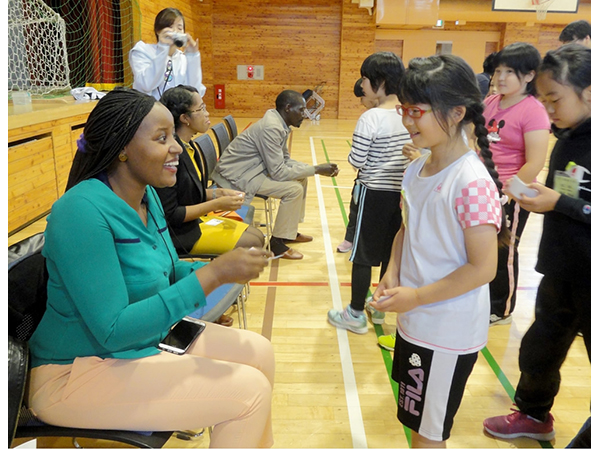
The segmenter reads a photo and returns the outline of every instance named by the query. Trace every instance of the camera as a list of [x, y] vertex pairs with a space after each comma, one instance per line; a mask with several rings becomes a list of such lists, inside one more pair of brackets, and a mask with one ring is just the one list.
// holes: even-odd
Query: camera
[[173, 39], [174, 44], [178, 47], [183, 47], [187, 42], [187, 35], [184, 33], [179, 33], [175, 32], [171, 34], [171, 38]]

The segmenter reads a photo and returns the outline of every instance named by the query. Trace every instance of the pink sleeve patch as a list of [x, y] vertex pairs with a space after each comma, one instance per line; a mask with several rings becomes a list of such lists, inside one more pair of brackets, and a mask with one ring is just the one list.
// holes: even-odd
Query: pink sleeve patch
[[467, 187], [461, 190], [461, 196], [455, 200], [455, 205], [459, 220], [463, 229], [485, 224], [494, 224], [499, 232], [501, 226], [502, 210], [497, 189], [494, 183], [486, 179], [482, 178], [469, 183]]

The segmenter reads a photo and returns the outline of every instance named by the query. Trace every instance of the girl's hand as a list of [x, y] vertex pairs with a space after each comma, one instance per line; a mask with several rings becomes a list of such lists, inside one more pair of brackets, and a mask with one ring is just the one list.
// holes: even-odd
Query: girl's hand
[[199, 51], [199, 41], [198, 39], [194, 40], [191, 36], [190, 34], [187, 34], [188, 39], [187, 42], [185, 49], [186, 54], [187, 53], [195, 53]]
[[170, 46], [174, 44], [173, 40], [172, 35], [175, 31], [175, 29], [170, 27], [169, 27], [162, 29], [158, 34], [158, 39], [160, 43], [165, 44]]
[[399, 278], [397, 274], [393, 274], [389, 272], [386, 272], [380, 281], [372, 297], [374, 301], [371, 303], [375, 304], [380, 298], [380, 297], [385, 296], [384, 291], [397, 287], [399, 284]]
[[525, 209], [531, 212], [542, 213], [554, 210], [561, 194], [539, 183], [532, 183], [527, 186], [539, 192], [539, 194], [535, 197], [529, 197], [523, 194], [521, 199], [516, 201]]
[[370, 303], [377, 311], [388, 312], [405, 313], [421, 305], [418, 294], [417, 289], [409, 287], [399, 286], [391, 289], [385, 289], [380, 297], [378, 302], [374, 301]]
[[402, 152], [405, 157], [406, 157], [411, 161], [421, 156], [421, 152], [419, 147], [415, 146], [412, 142], [407, 142], [403, 147]]

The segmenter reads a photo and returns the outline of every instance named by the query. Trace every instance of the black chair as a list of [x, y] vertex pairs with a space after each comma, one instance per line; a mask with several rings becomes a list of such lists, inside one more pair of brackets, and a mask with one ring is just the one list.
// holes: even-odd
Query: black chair
[[[46, 270], [45, 259], [41, 254], [44, 243], [44, 233], [39, 233], [8, 248], [8, 307], [9, 311], [8, 330], [9, 338], [8, 349], [9, 375], [8, 442], [9, 448], [14, 438], [64, 437], [100, 439], [124, 443], [140, 448], [162, 448], [172, 435], [173, 431], [144, 433], [132, 431], [118, 430], [83, 429], [48, 425], [36, 419], [28, 408], [24, 393], [28, 378], [29, 360], [29, 351], [27, 342], [37, 327], [46, 308], [48, 275]], [[187, 432], [175, 432], [181, 439], [188, 439], [194, 435]]]
[[223, 118], [224, 122], [228, 129], [231, 141], [238, 135], [238, 131], [236, 123], [232, 115], [228, 115]]
[[212, 183], [212, 181], [210, 177], [218, 161], [218, 157], [216, 149], [212, 140], [208, 134], [202, 134], [195, 138], [194, 141], [200, 150], [200, 152], [204, 165], [203, 172], [204, 178], [203, 180], [205, 189], [208, 189]]
[[226, 127], [223, 123], [218, 123], [211, 128], [216, 137], [219, 150], [219, 157], [221, 156], [231, 141], [229, 133]]

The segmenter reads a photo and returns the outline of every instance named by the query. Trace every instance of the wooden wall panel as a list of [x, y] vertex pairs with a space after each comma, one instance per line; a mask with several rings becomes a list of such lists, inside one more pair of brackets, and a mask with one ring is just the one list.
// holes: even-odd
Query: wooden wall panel
[[52, 136], [44, 135], [34, 140], [11, 146], [8, 150], [8, 232], [37, 217], [44, 212], [50, 209], [51, 205], [58, 197], [57, 195]]
[[359, 8], [350, 0], [343, 0], [340, 58], [339, 97], [338, 108], [338, 119], [357, 119], [365, 109], [354, 95], [353, 89], [356, 81], [360, 76], [360, 68], [365, 58], [375, 52], [375, 15], [369, 15], [368, 10]]
[[[340, 25], [341, 3], [328, 0], [279, 0], [267, 2], [260, 0], [230, 0], [215, 2], [213, 6], [213, 84], [225, 84], [226, 109], [212, 111], [220, 117], [229, 114], [239, 117], [261, 117], [267, 109], [274, 107], [275, 98], [283, 89], [293, 89], [300, 92], [313, 88], [324, 81], [326, 85], [320, 95], [325, 99], [325, 108], [320, 115], [324, 118], [337, 118], [337, 104], [340, 61]], [[264, 80], [237, 80], [237, 65], [264, 65]]]
[[[78, 103], [72, 99], [51, 109], [47, 104], [34, 102], [33, 111], [29, 113], [8, 115], [8, 230], [10, 234], [50, 211], [51, 206], [64, 192], [75, 149], [74, 141], [81, 134], [83, 125], [96, 102]], [[72, 135], [77, 135], [74, 140]]]

